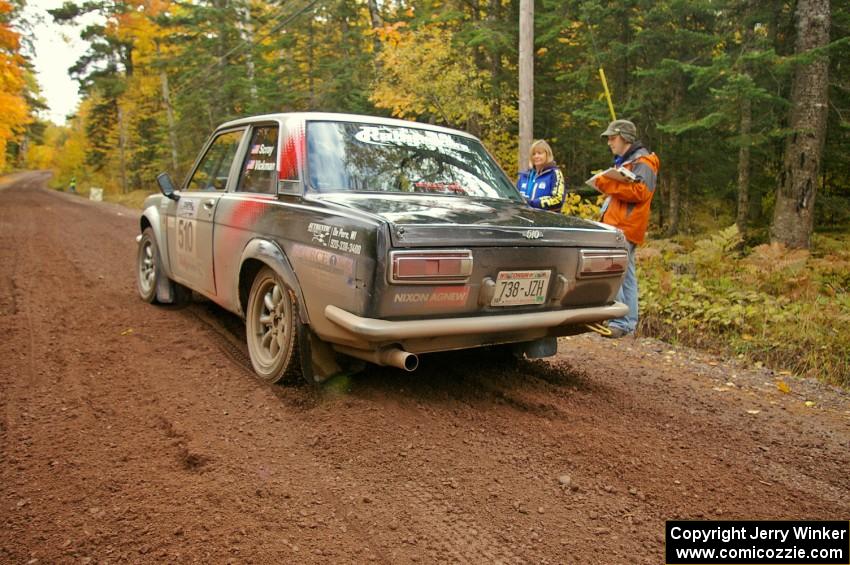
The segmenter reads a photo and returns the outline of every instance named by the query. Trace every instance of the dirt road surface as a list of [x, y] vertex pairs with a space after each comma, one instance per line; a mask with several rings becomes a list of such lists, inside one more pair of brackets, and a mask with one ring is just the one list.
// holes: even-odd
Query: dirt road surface
[[779, 390], [775, 374], [644, 338], [609, 341], [592, 335], [560, 340], [558, 356], [544, 361], [516, 361], [489, 350], [426, 356], [415, 374], [375, 367], [320, 394], [305, 386], [268, 386], [252, 377], [238, 319], [201, 300], [181, 310], [143, 304], [133, 287], [137, 212], [45, 189], [45, 173], [30, 173], [0, 180], [0, 562], [7, 563], [365, 563], [662, 563], [665, 519], [850, 519], [850, 402], [846, 393], [785, 375], [790, 394]]

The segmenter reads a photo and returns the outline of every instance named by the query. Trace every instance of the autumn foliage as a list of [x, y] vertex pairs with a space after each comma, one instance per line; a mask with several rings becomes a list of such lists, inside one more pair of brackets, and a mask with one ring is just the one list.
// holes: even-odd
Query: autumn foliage
[[28, 107], [24, 94], [26, 84], [24, 74], [24, 60], [20, 54], [20, 35], [14, 31], [8, 21], [13, 11], [13, 5], [6, 0], [0, 0], [0, 110], [0, 167], [0, 171], [6, 169], [6, 152], [7, 144], [16, 137], [30, 120]]

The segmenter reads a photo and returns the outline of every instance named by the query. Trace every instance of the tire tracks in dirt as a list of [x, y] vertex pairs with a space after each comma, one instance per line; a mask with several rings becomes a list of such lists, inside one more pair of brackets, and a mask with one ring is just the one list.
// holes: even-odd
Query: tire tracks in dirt
[[[664, 519], [731, 519], [846, 518], [848, 422], [839, 418], [847, 401], [829, 396], [837, 414], [793, 409], [792, 400], [742, 386], [719, 394], [730, 375], [705, 376], [706, 365], [667, 363], [666, 347], [642, 340], [613, 342], [586, 337], [562, 340], [559, 355], [547, 361], [516, 362], [492, 349], [423, 357], [415, 374], [375, 366], [318, 394], [309, 386], [270, 386], [252, 376], [240, 320], [203, 301], [182, 310], [152, 307], [139, 301], [133, 287], [133, 241], [137, 218], [113, 205], [89, 203], [73, 196], [18, 186], [2, 191], [6, 206], [0, 210], [0, 260], [14, 283], [0, 282], [0, 305], [13, 291], [16, 311], [0, 306], [0, 323], [7, 334], [0, 361], [0, 404], [4, 412], [0, 437], [0, 562], [144, 561], [189, 562], [407, 563], [411, 562], [654, 563], [662, 560]], [[44, 381], [34, 388], [26, 380], [28, 362]], [[32, 307], [32, 334], [26, 334], [24, 306]], [[27, 218], [40, 222], [38, 229], [16, 224]], [[35, 341], [33, 355], [27, 347], [27, 335]]]
[[[434, 486], [411, 478], [394, 487], [395, 495], [406, 502], [402, 510], [396, 506], [385, 512], [379, 504], [374, 505], [371, 513], [379, 524], [393, 522], [395, 513], [404, 513], [407, 517], [404, 525], [395, 524], [410, 533], [404, 537], [412, 558], [416, 551], [427, 550], [433, 560], [463, 563], [525, 563], [472, 515], [438, 493]], [[253, 376], [244, 340], [244, 331], [236, 327], [236, 318], [208, 304], [194, 304], [189, 310], [192, 315], [212, 331], [216, 346], [240, 369], [248, 375]], [[356, 518], [360, 510], [357, 505], [342, 503], [343, 498], [337, 496], [335, 506], [341, 515], [347, 516], [346, 523], [375, 546], [380, 546], [380, 535], [372, 534], [365, 530]], [[325, 452], [317, 447], [320, 436], [313, 436], [312, 440], [304, 441], [302, 446], [310, 450], [316, 461], [322, 461], [326, 470], [336, 466], [334, 461], [325, 457]], [[321, 394], [309, 389], [308, 385], [302, 384], [295, 388], [308, 389], [303, 393], [313, 397], [304, 411], [322, 404]], [[392, 549], [386, 546], [381, 556], [386, 563], [396, 562], [399, 554], [388, 554]], [[365, 480], [359, 487], [365, 489], [359, 499], [372, 502], [366, 486], [372, 481]], [[292, 397], [292, 393], [277, 394], [286, 404]], [[325, 490], [328, 495], [340, 495], [339, 489]], [[358, 484], [351, 484], [348, 489], [358, 489]], [[304, 433], [316, 433], [307, 426]]]

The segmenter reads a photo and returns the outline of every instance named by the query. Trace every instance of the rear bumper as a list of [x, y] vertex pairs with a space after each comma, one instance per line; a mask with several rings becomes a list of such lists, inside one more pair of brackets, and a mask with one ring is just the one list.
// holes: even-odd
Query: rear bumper
[[628, 313], [628, 307], [624, 304], [615, 302], [606, 306], [531, 313], [460, 318], [448, 318], [421, 320], [391, 321], [359, 317], [333, 305], [326, 306], [324, 312], [326, 318], [347, 331], [371, 342], [466, 335], [471, 334], [489, 334], [550, 328], [565, 325], [598, 322], [623, 316]]

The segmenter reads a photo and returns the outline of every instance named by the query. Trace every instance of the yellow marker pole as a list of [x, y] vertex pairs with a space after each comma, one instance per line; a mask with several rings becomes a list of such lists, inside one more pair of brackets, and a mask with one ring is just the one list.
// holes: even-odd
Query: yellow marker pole
[[613, 121], [617, 119], [613, 105], [612, 98], [608, 86], [603, 67], [599, 67], [599, 73], [604, 89], [604, 91], [609, 109]]

